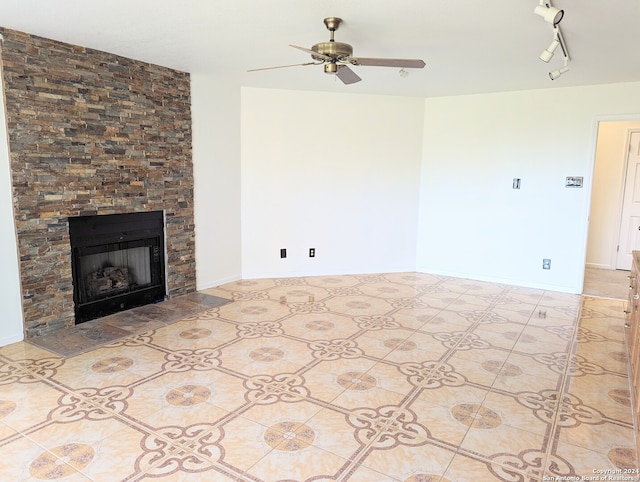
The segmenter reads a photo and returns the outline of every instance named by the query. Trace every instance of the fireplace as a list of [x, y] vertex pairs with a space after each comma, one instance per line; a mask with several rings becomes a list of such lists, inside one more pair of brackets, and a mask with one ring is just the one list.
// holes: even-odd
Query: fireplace
[[164, 233], [164, 211], [147, 212], [74, 217], [69, 217], [69, 231], [72, 254], [72, 266], [75, 312], [75, 323], [77, 324], [131, 308], [164, 300], [166, 296]]

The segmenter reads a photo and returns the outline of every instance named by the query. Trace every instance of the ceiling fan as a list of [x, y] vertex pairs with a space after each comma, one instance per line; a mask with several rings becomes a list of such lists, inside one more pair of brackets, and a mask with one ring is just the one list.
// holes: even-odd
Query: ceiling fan
[[351, 45], [334, 41], [334, 34], [343, 20], [337, 17], [329, 17], [324, 19], [325, 26], [330, 32], [330, 40], [313, 45], [310, 49], [294, 45], [289, 46], [311, 54], [313, 61], [300, 64], [295, 64], [253, 69], [248, 70], [249, 72], [299, 66], [324, 64], [324, 73], [334, 74], [345, 84], [351, 84], [363, 80], [348, 66], [372, 66], [404, 68], [424, 68], [425, 62], [419, 59], [373, 58], [352, 57], [353, 49]]

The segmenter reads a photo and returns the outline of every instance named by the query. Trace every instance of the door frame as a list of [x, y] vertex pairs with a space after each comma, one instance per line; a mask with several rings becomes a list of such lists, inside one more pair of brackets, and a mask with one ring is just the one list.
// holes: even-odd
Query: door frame
[[621, 229], [623, 224], [624, 202], [625, 194], [627, 187], [628, 172], [630, 155], [630, 146], [632, 134], [636, 133], [640, 133], [640, 128], [630, 128], [626, 130], [624, 147], [625, 151], [624, 155], [625, 157], [622, 184], [620, 192], [619, 208], [617, 228], [617, 234], [615, 242], [615, 249], [613, 249], [611, 266], [613, 270], [617, 269], [619, 252], [620, 240], [622, 236]]

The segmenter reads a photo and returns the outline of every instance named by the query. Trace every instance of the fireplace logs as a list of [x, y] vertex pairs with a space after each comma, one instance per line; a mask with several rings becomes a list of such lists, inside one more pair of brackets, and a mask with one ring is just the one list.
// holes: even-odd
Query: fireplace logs
[[89, 298], [96, 298], [113, 292], [117, 292], [128, 289], [130, 285], [129, 272], [128, 267], [106, 267], [88, 275], [87, 283], [87, 287]]

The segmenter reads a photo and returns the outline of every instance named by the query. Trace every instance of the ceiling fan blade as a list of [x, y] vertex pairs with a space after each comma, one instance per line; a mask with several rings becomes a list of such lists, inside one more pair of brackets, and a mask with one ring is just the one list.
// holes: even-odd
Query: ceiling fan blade
[[298, 46], [289, 44], [289, 46], [308, 53], [315, 57], [322, 59], [326, 61], [329, 61], [334, 60], [330, 56], [316, 52], [313, 50]]
[[298, 64], [294, 64], [278, 66], [268, 67], [262, 68], [248, 69], [247, 72], [251, 72], [258, 71], [268, 70], [284, 68], [300, 66], [313, 65], [319, 65], [322, 63], [320, 62], [308, 62], [306, 63]]
[[349, 61], [354, 65], [371, 66], [406, 68], [422, 68], [426, 65], [424, 61], [420, 59], [401, 59], [379, 58], [353, 58]]
[[336, 75], [344, 84], [350, 84], [358, 82], [362, 80], [352, 69], [345, 65], [338, 65]]

